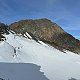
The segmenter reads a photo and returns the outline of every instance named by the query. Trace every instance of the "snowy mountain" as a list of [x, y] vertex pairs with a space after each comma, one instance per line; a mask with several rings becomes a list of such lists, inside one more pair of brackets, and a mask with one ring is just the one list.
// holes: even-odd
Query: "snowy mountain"
[[46, 44], [41, 41], [37, 42], [31, 38], [31, 37], [26, 31], [26, 35], [28, 36], [23, 37], [22, 35], [18, 34], [12, 34], [11, 31], [9, 35], [4, 34], [4, 35], [6, 39], [5, 41], [1, 41], [0, 44], [0, 62], [13, 63], [29, 63], [34, 64], [40, 66], [41, 66], [40, 71], [45, 73], [43, 74], [48, 78], [46, 79], [53, 80], [67, 80], [73, 78], [78, 79], [76, 80], [80, 80], [80, 56], [69, 51], [65, 51], [66, 53], [60, 51], [55, 48], [50, 46], [51, 45]]
[[66, 32], [59, 26], [55, 23], [48, 19], [44, 18], [41, 19], [33, 20], [32, 19], [28, 20], [23, 20], [13, 23], [10, 25], [9, 24], [10, 29], [17, 33], [22, 34], [24, 35], [27, 31], [35, 40], [40, 40], [44, 42], [45, 43], [47, 43], [56, 48], [59, 50], [63, 51], [64, 49], [67, 50], [68, 50], [75, 53], [79, 54], [80, 52], [80, 41], [77, 39], [73, 37], [73, 36]]
[[[32, 33], [35, 32], [35, 30], [31, 28], [31, 29], [28, 30], [31, 30], [32, 33], [26, 31], [24, 32], [24, 27], [23, 28], [20, 26], [21, 30], [16, 28], [19, 25], [15, 26], [15, 29], [18, 29], [16, 31], [14, 30], [13, 31], [10, 29], [11, 27], [9, 28], [9, 27], [3, 28], [3, 27], [0, 27], [0, 34], [1, 34], [0, 36], [3, 36], [3, 37], [0, 37], [0, 80], [80, 80], [80, 55], [77, 55], [80, 54], [79, 51], [76, 50], [79, 50], [80, 46], [79, 44], [79, 40], [76, 40], [74, 37], [70, 36], [69, 34], [67, 34], [64, 40], [70, 40], [69, 42], [64, 44], [64, 45], [68, 45], [64, 47], [67, 47], [67, 48], [64, 48], [61, 50], [61, 47], [57, 45], [57, 46], [55, 45], [54, 46], [50, 44], [48, 42], [46, 42], [41, 39], [40, 39], [41, 36], [40, 37], [37, 37], [37, 35], [35, 37], [34, 34], [32, 34]], [[65, 33], [64, 30], [63, 30], [59, 27], [56, 25], [55, 28], [54, 28], [55, 30], [52, 31], [54, 32], [55, 35], [55, 30], [58, 32], [59, 31], [59, 33]], [[40, 23], [43, 30], [43, 27], [42, 26], [46, 24], [47, 25], [45, 20], [39, 20], [39, 22], [37, 24], [38, 27]], [[57, 35], [57, 38], [56, 39], [54, 39], [54, 42], [57, 38], [60, 40], [59, 42], [61, 41], [62, 37], [64, 38], [61, 34], [62, 37], [60, 37], [58, 38], [58, 37], [60, 34], [58, 35], [58, 33], [56, 34]], [[48, 38], [48, 39], [46, 37], [45, 35], [43, 36], [45, 40], [48, 40], [49, 39], [49, 35], [46, 34]], [[72, 47], [72, 52], [71, 52], [71, 49], [68, 50], [67, 48], [69, 48], [70, 46], [74, 46]], [[30, 22], [28, 22], [28, 25], [31, 26], [31, 23], [33, 22], [34, 23], [34, 21], [31, 20], [32, 22], [30, 23]], [[50, 26], [52, 24], [53, 25], [53, 23], [52, 22], [48, 21], [48, 23], [50, 23]], [[75, 51], [78, 52], [78, 54], [72, 53], [75, 52]], [[18, 30], [18, 31], [23, 31], [19, 33], [16, 32]], [[41, 24], [44, 21], [44, 23], [43, 24]], [[61, 42], [62, 45], [64, 42], [63, 43]], [[69, 46], [69, 43], [70, 43], [70, 46]], [[73, 48], [74, 48], [74, 51], [73, 51]], [[34, 26], [32, 25], [32, 27]], [[56, 26], [58, 27], [56, 28]], [[48, 30], [49, 30], [49, 27]], [[51, 30], [52, 28], [50, 29]], [[39, 35], [40, 35], [40, 32]]]

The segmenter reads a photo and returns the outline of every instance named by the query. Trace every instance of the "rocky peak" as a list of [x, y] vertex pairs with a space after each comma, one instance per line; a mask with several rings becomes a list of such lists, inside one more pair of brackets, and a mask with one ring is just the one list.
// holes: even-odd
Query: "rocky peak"
[[80, 51], [80, 41], [76, 39], [71, 35], [66, 32], [59, 26], [55, 23], [50, 20], [49, 20], [45, 18], [41, 19], [31, 20], [33, 19], [27, 20], [22, 20], [14, 23], [9, 26], [11, 30], [15, 31], [17, 33], [25, 34], [27, 32], [32, 36], [35, 38], [40, 40], [51, 45], [60, 50], [63, 51], [64, 49], [67, 50], [77, 53], [79, 53]]

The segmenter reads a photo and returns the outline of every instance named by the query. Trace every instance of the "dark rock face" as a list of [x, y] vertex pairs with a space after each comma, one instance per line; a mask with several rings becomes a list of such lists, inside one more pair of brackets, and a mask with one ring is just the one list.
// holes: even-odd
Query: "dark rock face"
[[11, 29], [12, 30], [16, 32], [16, 33], [20, 33], [25, 34], [25, 32], [27, 32], [32, 36], [37, 39], [42, 40], [42, 41], [51, 45], [62, 51], [64, 50], [62, 49], [65, 49], [73, 52], [78, 53], [80, 52], [80, 41], [76, 39], [71, 35], [66, 32], [59, 26], [55, 23], [54, 23], [49, 20], [44, 18], [45, 19], [31, 20], [24, 20], [17, 22], [14, 23], [9, 26]]
[[5, 34], [9, 34], [8, 31], [7, 26], [5, 24], [1, 23], [0, 24], [0, 41], [3, 41], [5, 37], [1, 34], [7, 33]]

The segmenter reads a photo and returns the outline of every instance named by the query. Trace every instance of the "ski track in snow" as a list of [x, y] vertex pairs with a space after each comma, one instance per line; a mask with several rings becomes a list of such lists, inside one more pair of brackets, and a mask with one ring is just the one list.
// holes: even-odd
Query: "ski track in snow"
[[[71, 78], [71, 77], [73, 78], [77, 78], [75, 79], [80, 80], [80, 56], [71, 52], [67, 51], [65, 52], [67, 53], [64, 53], [56, 49], [51, 47], [44, 43], [40, 41], [39, 40], [40, 44], [35, 41], [31, 39], [31, 40], [27, 38], [17, 36], [17, 35], [15, 36], [14, 34], [10, 33], [9, 35], [5, 35], [5, 36], [7, 40], [3, 42], [0, 42], [0, 62], [18, 63], [32, 63], [38, 65], [42, 66], [41, 67], [40, 71], [45, 73], [43, 74], [46, 75], [47, 78], [51, 80], [67, 80]], [[31, 38], [29, 34], [28, 36]]]

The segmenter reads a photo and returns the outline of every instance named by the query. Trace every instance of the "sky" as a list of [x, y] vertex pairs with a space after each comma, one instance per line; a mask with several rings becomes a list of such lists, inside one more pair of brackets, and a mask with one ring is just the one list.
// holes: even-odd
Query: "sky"
[[56, 23], [60, 26], [67, 32], [71, 34], [77, 38], [80, 39], [80, 0], [0, 0], [0, 22], [2, 22], [6, 24], [10, 24], [17, 21], [27, 19], [36, 19], [43, 18], [47, 18]]

